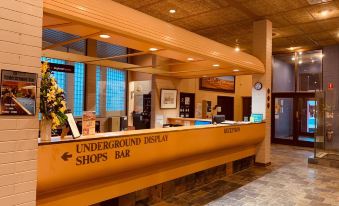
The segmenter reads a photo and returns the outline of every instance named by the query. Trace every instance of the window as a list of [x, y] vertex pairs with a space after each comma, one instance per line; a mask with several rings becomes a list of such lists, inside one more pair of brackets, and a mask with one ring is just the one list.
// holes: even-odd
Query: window
[[323, 55], [321, 50], [312, 50], [314, 51], [299, 52], [288, 54], [280, 54], [274, 56], [273, 67], [273, 92], [298, 92], [302, 91], [313, 92], [316, 90], [322, 90], [322, 59]]
[[84, 64], [82, 63], [75, 63], [74, 66], [75, 66], [74, 81], [74, 116], [82, 116], [84, 108], [84, 74], [85, 76], [84, 68]]
[[124, 111], [125, 109], [125, 102], [126, 82], [126, 76], [125, 71], [117, 70], [118, 69], [107, 68], [107, 75], [106, 102], [106, 110], [109, 111]]
[[100, 66], [97, 66], [96, 69], [96, 115], [100, 115], [100, 88], [101, 74], [101, 70]]
[[[66, 74], [62, 72], [53, 71], [52, 74], [54, 78], [55, 78], [57, 83], [60, 88], [61, 88], [66, 92], [65, 90], [66, 86]], [[66, 61], [58, 59], [54, 59], [43, 57], [41, 57], [41, 61], [46, 61], [50, 63], [62, 64], [66, 64]]]
[[[65, 93], [66, 99], [67, 101], [71, 100], [68, 98], [73, 98], [74, 104], [73, 111], [73, 115], [79, 117], [77, 116], [82, 116], [84, 108], [84, 85], [85, 69], [85, 65], [82, 63], [75, 62], [74, 65], [74, 74], [53, 71], [52, 74], [56, 81], [59, 87], [63, 89]], [[42, 56], [41, 61], [46, 61], [52, 63], [63, 64], [68, 63], [64, 60], [54, 59], [43, 57]], [[68, 89], [67, 80], [67, 78], [72, 78], [72, 74], [73, 75], [74, 81], [74, 88]], [[69, 92], [74, 91], [74, 93], [69, 95], [68, 90]]]

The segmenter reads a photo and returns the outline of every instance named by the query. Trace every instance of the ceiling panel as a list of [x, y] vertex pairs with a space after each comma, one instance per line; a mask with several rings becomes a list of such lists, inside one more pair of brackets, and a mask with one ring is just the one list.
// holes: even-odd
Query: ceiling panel
[[279, 27], [283, 27], [291, 25], [291, 24], [287, 19], [286, 20], [282, 14], [279, 14], [275, 15], [264, 17], [268, 19], [272, 22], [273, 27], [277, 28]]
[[306, 33], [314, 33], [323, 31], [323, 29], [319, 23], [317, 22], [313, 22], [309, 23], [301, 24], [298, 25], [299, 29]]
[[159, 2], [159, 0], [114, 0], [114, 1], [130, 7], [136, 9], [140, 8], [144, 6], [150, 5], [154, 3]]
[[320, 25], [322, 29], [327, 30], [339, 29], [339, 18], [332, 18], [334, 19], [330, 19], [319, 21], [319, 25]]
[[328, 32], [321, 32], [317, 33], [309, 34], [308, 37], [315, 41], [326, 40], [332, 40], [332, 35]]
[[279, 28], [274, 28], [273, 31], [277, 33], [276, 36], [281, 37], [285, 37], [299, 35], [303, 34], [303, 31], [296, 26], [289, 26], [285, 27]]
[[285, 13], [284, 16], [291, 24], [305, 23], [309, 22], [314, 21], [314, 19], [310, 13], [309, 13], [307, 9], [303, 8], [304, 9], [299, 9], [290, 11]]
[[[336, 36], [336, 30], [339, 30], [339, 0], [319, 1], [314, 4], [310, 4], [308, 0], [189, 0], [148, 0], [144, 1], [130, 0], [116, 0], [116, 1], [176, 25], [227, 45], [234, 46], [237, 38], [240, 43], [241, 47], [250, 52], [252, 44], [250, 37], [253, 32], [253, 22], [262, 19], [268, 19], [272, 21], [274, 34], [273, 47], [274, 52], [280, 51], [289, 47], [304, 47], [306, 48], [317, 47], [338, 41], [339, 36]], [[168, 10], [173, 8], [177, 10], [176, 14], [170, 14]], [[329, 11], [327, 15], [320, 14], [325, 10]]]
[[[339, 17], [339, 13], [338, 6], [333, 2], [329, 2], [331, 3], [320, 5], [315, 5], [307, 9], [312, 16], [317, 20], [321, 20], [330, 18]], [[324, 11], [328, 11], [325, 13], [328, 15], [325, 15]]]

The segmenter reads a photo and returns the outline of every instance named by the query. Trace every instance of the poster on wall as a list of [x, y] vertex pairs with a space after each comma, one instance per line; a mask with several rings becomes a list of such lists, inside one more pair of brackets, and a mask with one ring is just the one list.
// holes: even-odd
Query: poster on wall
[[95, 111], [85, 111], [83, 112], [82, 125], [82, 135], [86, 136], [89, 135], [94, 135], [95, 133], [95, 122], [96, 120]]
[[1, 75], [1, 84], [0, 86], [1, 90], [1, 94], [0, 115], [35, 115], [36, 111], [36, 100], [37, 86], [36, 88], [37, 82], [37, 74], [24, 72], [6, 70], [2, 70]]
[[173, 89], [161, 89], [161, 97], [160, 108], [163, 109], [176, 109], [177, 107], [177, 90]]
[[200, 78], [200, 90], [215, 91], [219, 92], [223, 92], [234, 93], [235, 91], [235, 76], [222, 76], [218, 77], [208, 77]]

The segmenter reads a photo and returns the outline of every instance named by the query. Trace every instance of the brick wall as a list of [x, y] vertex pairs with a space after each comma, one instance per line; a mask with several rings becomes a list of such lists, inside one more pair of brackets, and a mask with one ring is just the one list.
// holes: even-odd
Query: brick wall
[[[36, 183], [37, 179], [36, 174], [37, 145], [38, 129], [38, 115], [31, 117], [26, 117], [0, 116], [0, 206], [15, 205], [26, 206], [35, 205], [36, 193]], [[39, 73], [40, 68], [42, 21], [42, 0], [0, 0], [0, 71], [3, 69]]]

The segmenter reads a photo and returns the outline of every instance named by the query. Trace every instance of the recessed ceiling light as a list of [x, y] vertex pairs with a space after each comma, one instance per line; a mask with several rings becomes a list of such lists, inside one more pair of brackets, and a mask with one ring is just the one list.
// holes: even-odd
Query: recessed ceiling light
[[188, 56], [187, 61], [193, 61], [195, 59], [191, 57], [189, 57]]
[[328, 15], [329, 14], [329, 10], [322, 10], [321, 12], [320, 10], [320, 15], [324, 17]]
[[110, 36], [106, 34], [103, 34], [99, 35], [100, 38], [107, 39], [111, 37], [112, 36]]
[[301, 55], [304, 53], [301, 51], [299, 51], [298, 54]]
[[238, 46], [236, 46], [235, 49], [236, 52], [239, 52], [240, 51], [240, 47]]
[[221, 65], [217, 64], [213, 64], [212, 66], [215, 67], [219, 67]]
[[176, 11], [175, 9], [171, 9], [170, 8], [169, 13], [173, 14], [177, 12]]
[[301, 64], [304, 62], [301, 60], [300, 59], [298, 63]]
[[149, 48], [149, 51], [157, 51], [159, 49], [155, 48]]
[[233, 72], [239, 72], [241, 70], [237, 69], [233, 69]]
[[295, 50], [295, 47], [290, 47], [287, 49], [291, 51]]

